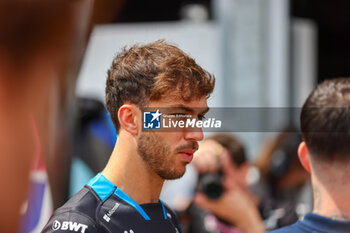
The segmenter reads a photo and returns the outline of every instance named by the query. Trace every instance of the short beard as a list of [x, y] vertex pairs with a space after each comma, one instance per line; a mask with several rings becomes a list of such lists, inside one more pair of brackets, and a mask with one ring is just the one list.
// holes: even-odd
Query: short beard
[[155, 172], [160, 178], [170, 180], [179, 178], [183, 176], [186, 170], [178, 170], [175, 165], [176, 159], [172, 153], [170, 146], [164, 142], [163, 138], [153, 133], [142, 133], [139, 138], [137, 147], [138, 153], [147, 165], [149, 169]]

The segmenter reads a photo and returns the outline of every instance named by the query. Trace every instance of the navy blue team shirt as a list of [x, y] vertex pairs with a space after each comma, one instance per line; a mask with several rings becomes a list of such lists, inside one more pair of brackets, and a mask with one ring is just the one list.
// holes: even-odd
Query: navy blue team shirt
[[284, 227], [273, 231], [270, 231], [270, 233], [349, 233], [350, 231], [350, 221], [345, 221], [335, 220], [325, 217], [313, 213], [309, 213], [305, 215], [303, 220], [298, 221], [295, 223], [289, 226]]
[[68, 233], [72, 232], [85, 233], [111, 233], [180, 233], [181, 230], [174, 212], [159, 200], [160, 203], [138, 204], [100, 173], [99, 173], [86, 185], [66, 203], [55, 211], [41, 233]]

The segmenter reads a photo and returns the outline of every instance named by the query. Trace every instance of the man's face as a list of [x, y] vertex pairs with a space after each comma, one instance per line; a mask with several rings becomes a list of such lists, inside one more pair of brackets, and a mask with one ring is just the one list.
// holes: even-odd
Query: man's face
[[[162, 178], [165, 179], [173, 179], [180, 178], [185, 172], [187, 164], [192, 160], [194, 152], [198, 149], [198, 145], [197, 141], [203, 140], [203, 134], [201, 130], [186, 130], [186, 129], [179, 131], [178, 129], [173, 132], [158, 132], [156, 129], [151, 132], [141, 132], [141, 133], [138, 139], [138, 152], [149, 168]], [[175, 100], [168, 97], [158, 101], [154, 101], [150, 102], [149, 107], [154, 108], [165, 108], [169, 110], [168, 114], [178, 114], [191, 115], [194, 117], [201, 119], [208, 109], [207, 104], [206, 97], [204, 96], [198, 100], [194, 100], [187, 102], [180, 100]]]

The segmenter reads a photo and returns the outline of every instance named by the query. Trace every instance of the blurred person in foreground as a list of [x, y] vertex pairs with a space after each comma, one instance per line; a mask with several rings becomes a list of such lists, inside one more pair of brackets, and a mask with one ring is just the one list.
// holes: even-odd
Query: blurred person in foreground
[[350, 232], [350, 142], [350, 78], [336, 78], [338, 79], [327, 80], [317, 86], [311, 93], [304, 104], [301, 113], [301, 131], [303, 139], [299, 146], [298, 152], [299, 158], [304, 168], [310, 173], [313, 191], [314, 201], [313, 211], [305, 215], [303, 219], [292, 225], [273, 231], [275, 233], [311, 233], [315, 232], [330, 233], [341, 233]]
[[[43, 200], [39, 198], [48, 185], [46, 181], [46, 172], [43, 165], [38, 166], [40, 158], [45, 161], [50, 182], [54, 204], [60, 203], [66, 196], [66, 189], [65, 184], [69, 177], [69, 168], [70, 144], [71, 140], [69, 128], [74, 110], [71, 103], [74, 95], [75, 83], [80, 63], [87, 43], [93, 0], [0, 0], [0, 7], [0, 173], [0, 181], [4, 190], [1, 192], [0, 199], [1, 212], [0, 217], [0, 232], [18, 232], [20, 228], [20, 214], [27, 213], [30, 218], [30, 227], [35, 227], [40, 218], [41, 204]], [[37, 202], [31, 202], [29, 189], [34, 193], [33, 198]], [[40, 206], [30, 213], [30, 209], [35, 205]], [[40, 167], [40, 177], [32, 174], [38, 171]], [[33, 190], [40, 186], [36, 193]], [[35, 186], [31, 184], [40, 184]]]
[[196, 153], [194, 163], [200, 175], [199, 182], [199, 187], [194, 199], [194, 205], [190, 211], [193, 219], [192, 228], [192, 232], [205, 232], [236, 233], [240, 232], [251, 233], [258, 233], [264, 231], [263, 223], [258, 208], [258, 198], [250, 191], [247, 179], [247, 174], [250, 166], [246, 159], [244, 147], [239, 140], [232, 136], [227, 134], [217, 134], [207, 139], [201, 143], [199, 149]]
[[[116, 55], [108, 72], [106, 91], [106, 105], [116, 129], [117, 135], [117, 141], [106, 167], [64, 205], [55, 212], [42, 232], [126, 232], [131, 233], [135, 232], [162, 233], [181, 232], [175, 214], [158, 199], [165, 179], [177, 179], [185, 173], [186, 165], [193, 159], [193, 154], [198, 148], [198, 141], [202, 140], [203, 134], [200, 129], [194, 130], [183, 129], [170, 132], [159, 132], [155, 129], [144, 131], [143, 118], [143, 109], [148, 108], [166, 108], [170, 111], [187, 115], [191, 115], [197, 120], [201, 120], [208, 110], [207, 99], [214, 87], [214, 77], [197, 65], [193, 59], [176, 47], [161, 41], [144, 45], [136, 45], [124, 50]], [[158, 111], [153, 113], [153, 120], [157, 120], [160, 116]]]

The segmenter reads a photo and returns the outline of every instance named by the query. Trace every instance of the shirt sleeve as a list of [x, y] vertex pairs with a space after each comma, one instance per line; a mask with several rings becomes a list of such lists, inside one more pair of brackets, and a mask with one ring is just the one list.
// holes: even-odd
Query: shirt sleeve
[[41, 233], [92, 233], [96, 233], [97, 231], [97, 227], [95, 222], [89, 217], [85, 215], [78, 212], [63, 212], [65, 213], [55, 214], [55, 212], [46, 225], [43, 229]]

